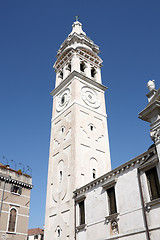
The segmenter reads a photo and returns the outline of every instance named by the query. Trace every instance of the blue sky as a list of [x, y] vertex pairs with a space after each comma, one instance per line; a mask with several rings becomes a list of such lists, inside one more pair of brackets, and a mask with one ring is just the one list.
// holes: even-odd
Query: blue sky
[[18, 168], [22, 168], [18, 163], [22, 163], [25, 167], [29, 165], [32, 169], [33, 182], [34, 186], [31, 196], [31, 203], [29, 228], [43, 227], [44, 221], [47, 177], [52, 99], [50, 92], [54, 89], [55, 74], [52, 67], [56, 59], [56, 53], [62, 43], [71, 31], [71, 28], [75, 15], [79, 15], [84, 30], [91, 39], [99, 46], [101, 51], [100, 56], [103, 60], [102, 76], [103, 84], [107, 86], [106, 100], [112, 164], [113, 168], [131, 159], [145, 151], [152, 143], [149, 136], [149, 124], [138, 119], [138, 114], [147, 104], [146, 92], [148, 92], [146, 85], [149, 79], [156, 79], [156, 88], [159, 88], [160, 80], [160, 0], [122, 0], [78, 1], [30, 0], [26, 1], [18, 0], [0, 0], [0, 109], [1, 113], [0, 136], [0, 158], [4, 155], [9, 160], [13, 159], [17, 164]]

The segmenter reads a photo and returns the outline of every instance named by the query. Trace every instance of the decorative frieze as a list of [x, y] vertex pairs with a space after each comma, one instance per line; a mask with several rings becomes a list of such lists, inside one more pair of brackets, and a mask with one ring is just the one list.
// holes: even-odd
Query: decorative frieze
[[0, 180], [3, 181], [7, 182], [8, 183], [13, 184], [13, 183], [19, 186], [22, 186], [27, 188], [32, 189], [33, 185], [22, 182], [11, 178], [0, 175]]

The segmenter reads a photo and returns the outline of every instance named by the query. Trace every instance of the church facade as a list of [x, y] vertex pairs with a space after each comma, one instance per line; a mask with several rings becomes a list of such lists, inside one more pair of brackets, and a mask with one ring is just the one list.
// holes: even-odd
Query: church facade
[[54, 65], [56, 73], [56, 80], [55, 89], [50, 93], [53, 97], [53, 108], [51, 124], [50, 152], [49, 157], [47, 192], [44, 237], [45, 240], [57, 239], [79, 240], [122, 239], [137, 239], [157, 240], [160, 235], [160, 184], [159, 186], [160, 172], [159, 160], [160, 152], [160, 136], [159, 131], [160, 127], [159, 92], [155, 90], [154, 82], [149, 81], [149, 94], [147, 95], [149, 103], [145, 109], [139, 115], [140, 118], [151, 123], [151, 135], [155, 144], [143, 154], [120, 166], [113, 170], [111, 168], [107, 121], [104, 93], [107, 88], [102, 84], [101, 77], [101, 71], [102, 61], [98, 55], [99, 51], [99, 47], [85, 35], [87, 34], [82, 30], [82, 25], [77, 19], [72, 26], [72, 31], [63, 43], [58, 51], [57, 59]]

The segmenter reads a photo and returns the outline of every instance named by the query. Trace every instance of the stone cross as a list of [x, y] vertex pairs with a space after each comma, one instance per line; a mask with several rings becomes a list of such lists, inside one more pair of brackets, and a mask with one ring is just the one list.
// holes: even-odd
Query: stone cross
[[79, 15], [75, 16], [76, 21], [79, 21], [79, 16], [77, 16]]

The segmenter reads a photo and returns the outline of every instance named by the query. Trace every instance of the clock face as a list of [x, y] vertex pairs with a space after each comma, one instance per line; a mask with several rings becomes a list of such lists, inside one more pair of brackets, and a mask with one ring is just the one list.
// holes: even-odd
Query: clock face
[[65, 90], [61, 92], [57, 98], [56, 108], [57, 112], [59, 112], [65, 108], [68, 104], [70, 99], [70, 90], [71, 89], [67, 88]]
[[95, 90], [87, 86], [83, 86], [85, 87], [82, 87], [81, 91], [81, 95], [84, 102], [89, 106], [95, 108], [99, 108], [100, 106], [100, 102], [97, 94]]

